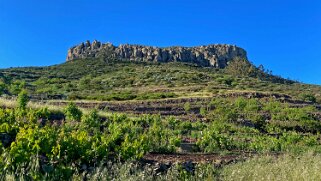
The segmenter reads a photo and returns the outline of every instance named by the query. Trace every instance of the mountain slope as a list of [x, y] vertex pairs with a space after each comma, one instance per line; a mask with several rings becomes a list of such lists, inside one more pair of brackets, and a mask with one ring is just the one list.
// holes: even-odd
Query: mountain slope
[[211, 96], [228, 91], [257, 91], [283, 93], [299, 98], [304, 94], [313, 96], [320, 100], [320, 86], [298, 83], [267, 74], [255, 68], [258, 73], [253, 75], [249, 74], [240, 75], [238, 72], [246, 72], [242, 69], [238, 70], [240, 65], [235, 66], [231, 65], [224, 69], [220, 69], [201, 67], [193, 64], [189, 64], [178, 62], [164, 63], [142, 62], [132, 62], [112, 60], [107, 61], [100, 59], [80, 59], [82, 60], [70, 61], [62, 64], [46, 67], [31, 67], [4, 69], [0, 70], [3, 78], [12, 83], [11, 87], [7, 87], [8, 93], [12, 95], [17, 94], [15, 90], [20, 83], [19, 81], [25, 81], [27, 89], [32, 97], [38, 99], [78, 99], [101, 100], [114, 100], [153, 99], [173, 97], [196, 97]]

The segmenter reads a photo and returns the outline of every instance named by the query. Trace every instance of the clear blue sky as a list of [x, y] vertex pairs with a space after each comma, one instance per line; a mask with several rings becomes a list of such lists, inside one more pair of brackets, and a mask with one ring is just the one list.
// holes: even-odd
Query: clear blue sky
[[83, 0], [54, 0], [50, 1], [38, 0], [0, 0], [0, 68], [19, 66], [34, 66], [58, 64], [64, 62], [68, 48], [83, 41], [96, 39], [105, 42], [109, 41], [115, 44], [129, 43], [162, 46], [180, 45], [187, 46], [193, 46], [206, 44], [221, 43], [235, 44], [247, 50], [249, 59], [256, 65], [262, 64], [276, 74], [309, 83], [321, 84], [321, 0], [307, 0], [303, 1], [293, 0], [230, 0], [226, 1], [204, 0], [138, 0], [132, 1], [126, 0], [120, 1], [99, 0], [95, 1]]

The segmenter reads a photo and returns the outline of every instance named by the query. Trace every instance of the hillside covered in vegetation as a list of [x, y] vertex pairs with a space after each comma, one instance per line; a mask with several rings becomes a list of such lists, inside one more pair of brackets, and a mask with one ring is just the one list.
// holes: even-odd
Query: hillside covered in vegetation
[[230, 64], [226, 69], [218, 69], [205, 67], [201, 67], [191, 64], [186, 64], [177, 62], [166, 63], [131, 62], [112, 60], [107, 61], [99, 59], [84, 59], [53, 66], [45, 67], [36, 67], [14, 68], [0, 70], [1, 76], [1, 87], [0, 91], [9, 95], [17, 95], [20, 89], [25, 86], [28, 90], [31, 97], [38, 99], [64, 99], [73, 100], [77, 99], [96, 100], [131, 100], [154, 99], [170, 97], [195, 97], [212, 96], [218, 93], [223, 93], [227, 91], [256, 91], [280, 93], [287, 94], [296, 98], [305, 97], [301, 94], [309, 94], [319, 100], [320, 86], [309, 85], [296, 82], [271, 75], [269, 71], [264, 70], [263, 66], [256, 68], [246, 60], [239, 59]]
[[[211, 180], [239, 180], [280, 179], [279, 170], [284, 170], [283, 177], [297, 179], [320, 178], [320, 163], [321, 139], [320, 135], [321, 125], [321, 86], [305, 84], [275, 76], [261, 66], [256, 67], [245, 59], [236, 58], [223, 69], [204, 67], [189, 63], [177, 62], [164, 63], [119, 61], [114, 59], [86, 58], [46, 67], [30, 67], [3, 69], [0, 70], [0, 148], [0, 179], [51, 180]], [[303, 161], [298, 163], [299, 157]]]

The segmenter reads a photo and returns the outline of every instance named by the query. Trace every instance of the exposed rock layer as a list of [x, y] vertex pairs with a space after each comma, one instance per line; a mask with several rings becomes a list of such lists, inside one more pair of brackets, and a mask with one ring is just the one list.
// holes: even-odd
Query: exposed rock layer
[[123, 59], [133, 61], [143, 61], [166, 62], [185, 62], [194, 63], [201, 66], [206, 66], [219, 68], [223, 68], [227, 65], [229, 61], [237, 57], [243, 58], [247, 58], [246, 52], [245, 50], [234, 45], [218, 44], [204, 46], [190, 47], [181, 47], [179, 46], [163, 48], [149, 46], [135, 45], [131, 45], [127, 44], [116, 46], [110, 43], [103, 44], [96, 40], [91, 43], [88, 41], [77, 46], [72, 47], [68, 50], [67, 61], [78, 59], [90, 58], [109, 57], [119, 59]]

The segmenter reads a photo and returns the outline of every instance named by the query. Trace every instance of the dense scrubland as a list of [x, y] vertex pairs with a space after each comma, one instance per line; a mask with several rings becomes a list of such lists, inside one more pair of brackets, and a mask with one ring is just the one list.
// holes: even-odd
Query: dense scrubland
[[261, 66], [257, 68], [245, 60], [236, 60], [224, 69], [211, 69], [188, 64], [178, 63], [159, 64], [153, 63], [134, 63], [98, 60], [76, 60], [59, 65], [47, 67], [33, 67], [4, 69], [0, 71], [1, 80], [0, 91], [2, 95], [0, 113], [0, 180], [13, 180], [17, 179], [30, 180], [122, 180], [276, 180], [307, 179], [312, 180], [320, 178], [321, 143], [320, 138], [321, 123], [320, 100], [320, 86], [305, 84], [275, 76]]

